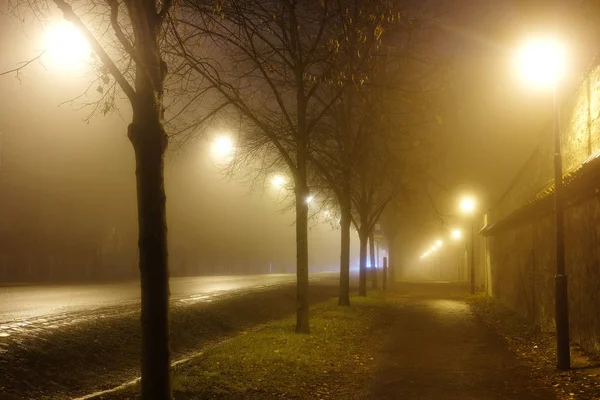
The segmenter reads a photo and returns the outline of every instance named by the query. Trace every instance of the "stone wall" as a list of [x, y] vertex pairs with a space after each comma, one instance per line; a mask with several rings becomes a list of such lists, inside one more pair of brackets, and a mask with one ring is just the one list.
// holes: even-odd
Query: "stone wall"
[[[487, 254], [493, 295], [514, 309], [543, 330], [553, 331], [554, 325], [555, 230], [553, 216], [549, 215], [536, 220], [524, 221], [517, 226], [497, 232], [487, 239]], [[565, 211], [566, 268], [569, 281], [569, 303], [571, 334], [572, 339], [590, 351], [600, 353], [600, 236], [600, 200], [595, 194], [569, 206]], [[561, 103], [561, 118], [563, 165], [565, 173], [575, 168], [600, 151], [600, 68], [595, 68], [585, 79], [578, 90]], [[550, 120], [548, 124], [541, 132], [538, 145], [497, 205], [488, 213], [489, 223], [497, 222], [528, 202], [553, 181], [553, 152], [552, 125]]]

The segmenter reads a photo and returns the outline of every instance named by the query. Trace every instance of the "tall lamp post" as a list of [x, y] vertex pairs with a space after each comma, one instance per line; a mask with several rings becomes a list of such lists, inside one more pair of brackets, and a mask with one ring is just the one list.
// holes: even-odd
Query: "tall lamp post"
[[563, 204], [564, 200], [560, 128], [560, 112], [558, 96], [558, 85], [564, 69], [564, 49], [559, 43], [550, 39], [535, 39], [529, 41], [522, 47], [517, 59], [520, 72], [529, 81], [539, 85], [552, 88], [554, 106], [553, 123], [554, 159], [555, 204], [554, 211], [555, 216], [556, 264], [555, 287], [555, 310], [557, 353], [557, 369], [562, 370], [570, 370], [570, 350], [568, 304], [567, 279], [565, 271], [564, 222]]
[[474, 228], [474, 214], [476, 207], [476, 199], [470, 196], [464, 196], [460, 201], [460, 209], [463, 214], [470, 216], [471, 224], [470, 252], [469, 260], [470, 262], [470, 288], [471, 294], [475, 294], [475, 277], [474, 254], [475, 231]]

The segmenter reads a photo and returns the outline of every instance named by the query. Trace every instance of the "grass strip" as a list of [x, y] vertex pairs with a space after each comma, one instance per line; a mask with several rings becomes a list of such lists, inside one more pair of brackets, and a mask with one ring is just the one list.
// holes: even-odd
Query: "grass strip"
[[[256, 329], [245, 331], [236, 337], [208, 350], [187, 364], [179, 366], [173, 370], [173, 386], [175, 399], [321, 399], [355, 399], [360, 397], [374, 365], [372, 354], [377, 347], [383, 328], [380, 323], [387, 310], [383, 292], [372, 291], [368, 298], [352, 297], [352, 307], [340, 307], [334, 299], [311, 308], [311, 333], [307, 335], [294, 333], [295, 317], [290, 317], [263, 325]], [[140, 387], [132, 387], [101, 398], [105, 399], [136, 399]]]
[[[0, 339], [0, 345], [5, 344], [7, 351], [0, 354], [0, 400], [32, 399], [41, 400], [50, 399], [55, 400], [70, 399], [117, 386], [139, 376], [140, 342], [141, 337], [138, 305], [132, 305], [120, 308], [101, 309], [90, 313], [87, 321], [52, 329], [24, 337], [14, 336]], [[285, 285], [280, 287], [241, 293], [218, 299], [210, 303], [201, 302], [181, 305], [172, 304], [170, 312], [170, 341], [173, 361], [179, 359], [261, 324], [288, 316], [294, 310], [296, 289], [294, 285]], [[337, 285], [326, 282], [322, 284], [316, 283], [309, 285], [309, 296], [313, 305], [337, 296]]]

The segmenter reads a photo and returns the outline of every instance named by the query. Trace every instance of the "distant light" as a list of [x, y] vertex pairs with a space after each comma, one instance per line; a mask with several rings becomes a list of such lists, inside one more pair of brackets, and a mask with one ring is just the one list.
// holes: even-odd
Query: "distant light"
[[465, 214], [471, 214], [475, 211], [476, 207], [476, 201], [473, 197], [469, 196], [466, 196], [461, 199], [460, 204], [460, 210]]
[[222, 135], [215, 138], [212, 143], [211, 148], [211, 152], [219, 158], [225, 158], [233, 153], [234, 147], [233, 141], [231, 137], [227, 135]]
[[437, 240], [435, 244], [435, 246], [439, 248], [440, 247], [444, 244], [443, 243], [441, 240]]
[[460, 240], [462, 237], [462, 231], [459, 229], [454, 229], [451, 233], [451, 235], [452, 239], [456, 240]]
[[274, 175], [271, 180], [271, 183], [272, 187], [279, 189], [283, 187], [287, 182], [287, 180], [284, 176], [280, 175]]
[[324, 212], [323, 210], [323, 214], [326, 216], [329, 216], [330, 215], [330, 211], [326, 210]]
[[305, 199], [306, 204], [310, 204], [313, 200], [314, 199], [314, 195], [309, 195], [306, 199], [306, 201]]
[[554, 86], [564, 73], [566, 56], [564, 46], [553, 38], [545, 38], [539, 37], [530, 39], [519, 49], [516, 58], [516, 65], [520, 73], [528, 82], [542, 86]]

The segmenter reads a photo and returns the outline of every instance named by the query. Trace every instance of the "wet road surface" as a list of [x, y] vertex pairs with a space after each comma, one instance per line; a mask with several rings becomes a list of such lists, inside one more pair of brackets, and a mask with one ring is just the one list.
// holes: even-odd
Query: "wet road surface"
[[[110, 315], [134, 312], [139, 309], [140, 294], [139, 282], [129, 282], [105, 284], [9, 286], [0, 288], [0, 338], [12, 336], [22, 333], [35, 332], [40, 329], [51, 329], [80, 322], [92, 318], [102, 318]], [[271, 274], [267, 275], [225, 276], [175, 278], [170, 279], [171, 303], [182, 304], [203, 301], [208, 302], [218, 297], [287, 284], [295, 282], [296, 274]], [[314, 274], [312, 279], [321, 279], [328, 274]]]
[[[40, 399], [71, 399], [117, 386], [139, 376], [140, 343], [141, 337], [139, 303], [124, 295], [119, 297], [131, 304], [120, 305], [112, 303], [111, 296], [101, 297], [102, 304], [110, 304], [95, 309], [80, 305], [55, 314], [45, 314], [5, 325], [27, 324], [17, 326], [4, 337], [0, 337], [0, 400]], [[296, 286], [285, 283], [295, 281], [295, 276], [281, 277], [255, 277], [195, 278], [189, 281], [177, 282], [172, 286], [177, 293], [171, 303], [169, 320], [171, 356], [173, 361], [184, 359], [211, 345], [270, 321], [293, 315], [296, 305]], [[335, 274], [312, 274], [308, 292], [311, 305], [337, 296], [338, 290]]]
[[395, 304], [395, 309], [389, 316], [388, 338], [376, 358], [379, 360], [376, 374], [371, 381], [366, 399], [459, 400], [556, 399], [555, 393], [536, 381], [528, 370], [508, 348], [505, 340], [475, 317], [461, 295], [467, 289], [452, 284], [434, 283], [405, 283], [396, 286], [388, 299]]

